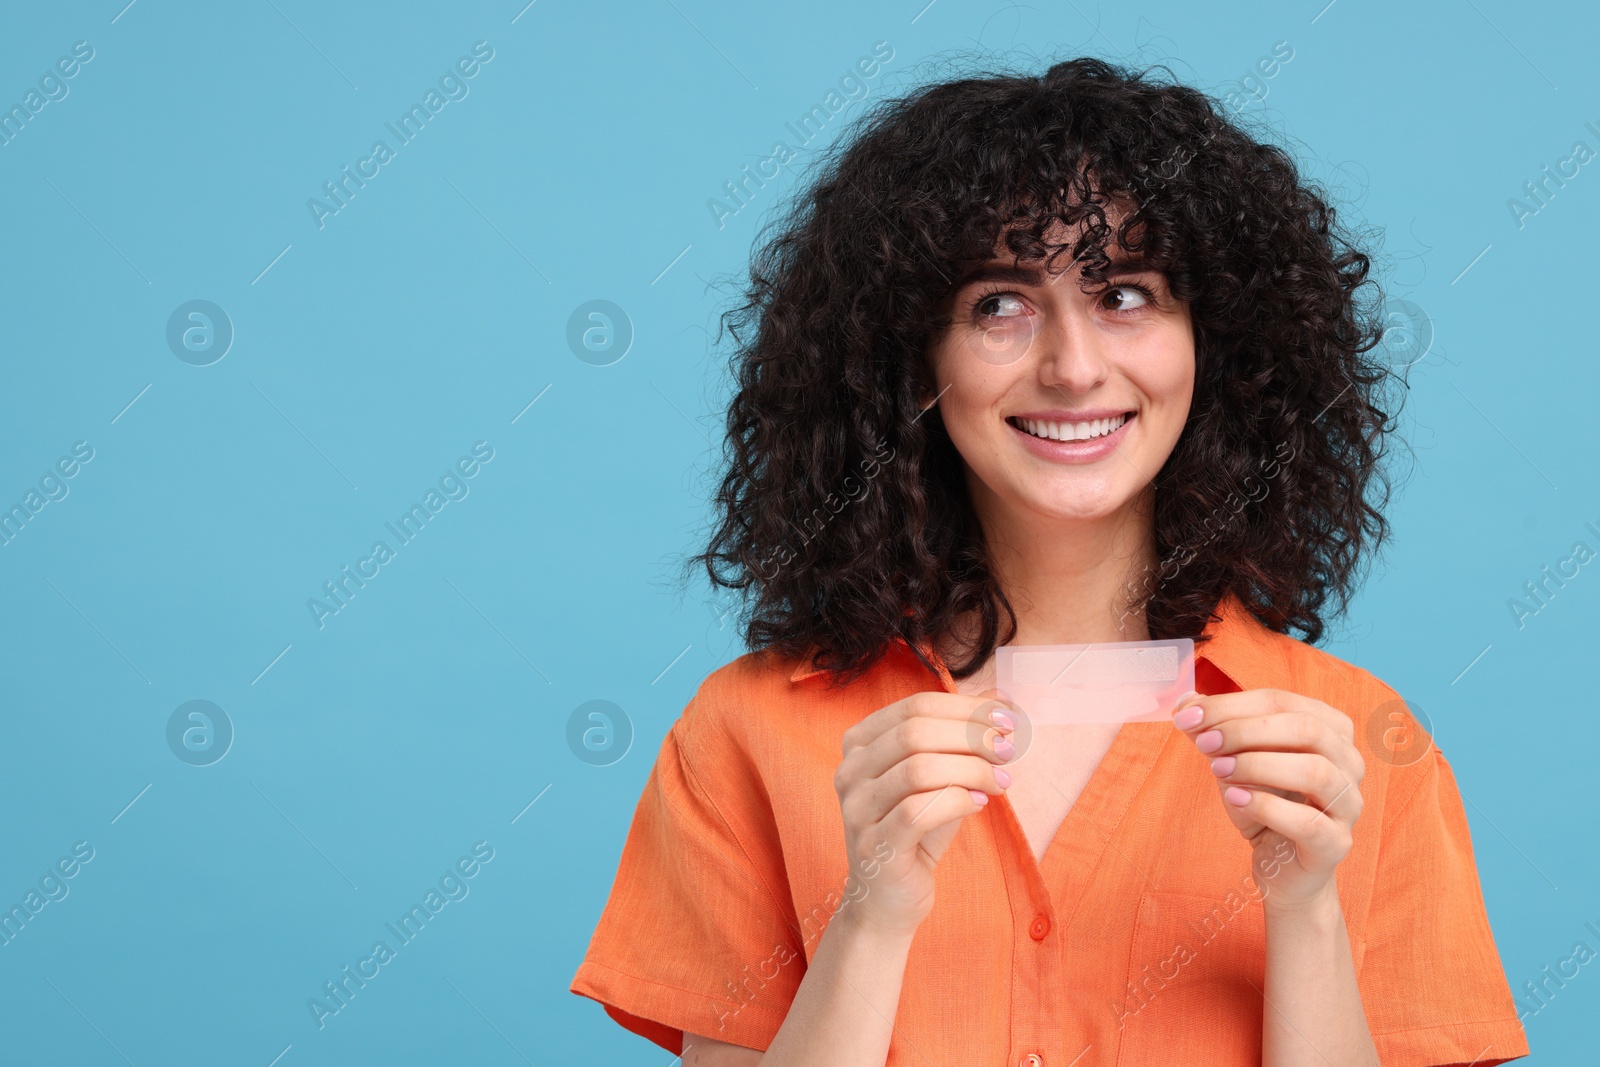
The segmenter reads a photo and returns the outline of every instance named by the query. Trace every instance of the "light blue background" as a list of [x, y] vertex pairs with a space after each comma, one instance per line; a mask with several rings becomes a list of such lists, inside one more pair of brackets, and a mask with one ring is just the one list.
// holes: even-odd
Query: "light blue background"
[[[675, 561], [701, 546], [712, 457], [727, 397], [723, 353], [707, 345], [762, 220], [860, 105], [839, 114], [792, 167], [719, 230], [707, 205], [881, 40], [893, 47], [873, 98], [949, 72], [940, 59], [981, 47], [1035, 67], [1078, 52], [1170, 64], [1183, 80], [1223, 94], [1282, 40], [1295, 50], [1250, 113], [1285, 136], [1356, 220], [1383, 231], [1390, 292], [1423, 306], [1437, 330], [1432, 355], [1413, 369], [1394, 543], [1328, 648], [1386, 679], [1430, 716], [1467, 801], [1487, 907], [1513, 989], [1569, 955], [1600, 911], [1592, 796], [1600, 750], [1592, 674], [1600, 566], [1587, 566], [1519, 630], [1506, 603], [1600, 526], [1593, 311], [1600, 165], [1588, 165], [1519, 229], [1506, 202], [1600, 123], [1596, 16], [1582, 5], [1311, 3], [1016, 6], [999, 2], [716, 4], [704, 0], [431, 4], [97, 2], [8, 8], [0, 18], [0, 104], [14, 104], [79, 39], [95, 56], [0, 153], [7, 231], [0, 267], [5, 353], [0, 402], [0, 502], [10, 507], [79, 439], [95, 456], [0, 554], [5, 612], [0, 903], [13, 904], [80, 839], [96, 856], [0, 955], [6, 1062], [313, 1064], [459, 1062], [668, 1064], [671, 1058], [566, 991], [608, 891], [630, 815], [662, 736], [705, 674], [741, 653], [703, 584], [678, 594]], [[305, 1004], [480, 839], [495, 858], [321, 1031]], [[481, 439], [495, 458], [321, 630], [305, 604]], [[495, 57], [320, 230], [305, 202], [351, 164], [478, 39]], [[1538, 1064], [1592, 1057], [1600, 969], [1589, 965], [1526, 1025]], [[178, 360], [164, 341], [168, 315], [193, 298], [221, 304], [237, 332], [226, 358], [202, 368]], [[238, 734], [220, 763], [186, 766], [166, 746], [167, 717], [192, 698], [224, 707]], [[637, 732], [624, 759], [590, 767], [567, 747], [567, 717], [593, 698], [622, 706]], [[625, 308], [636, 337], [620, 362], [594, 367], [567, 347], [568, 316], [596, 298]]]

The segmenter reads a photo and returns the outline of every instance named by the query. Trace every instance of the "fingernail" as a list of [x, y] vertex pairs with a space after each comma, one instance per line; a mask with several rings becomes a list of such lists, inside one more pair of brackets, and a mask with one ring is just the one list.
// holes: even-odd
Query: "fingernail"
[[1236, 756], [1225, 756], [1211, 760], [1211, 769], [1213, 774], [1218, 777], [1225, 777], [1233, 773], [1236, 765]]
[[988, 795], [982, 791], [974, 789], [969, 789], [969, 793], [974, 803], [981, 807], [988, 803]]
[[1187, 730], [1199, 725], [1204, 718], [1204, 709], [1200, 707], [1191, 707], [1179, 711], [1174, 715], [1173, 720], [1174, 725], [1181, 730]]
[[1224, 792], [1225, 799], [1230, 803], [1236, 806], [1244, 806], [1250, 801], [1250, 791], [1236, 786], [1230, 787]]
[[1179, 698], [1175, 705], [1175, 708], [1182, 708], [1185, 703], [1198, 698], [1203, 694], [1191, 690]]
[[1010, 760], [1015, 754], [1015, 748], [1013, 742], [1007, 737], [1003, 735], [997, 735], [993, 745], [995, 753], [1004, 760]]
[[1010, 716], [1003, 711], [995, 710], [990, 715], [990, 719], [998, 728], [1010, 730], [1014, 728], [1014, 723]]
[[1012, 780], [1010, 774], [1003, 769], [996, 767], [994, 770], [994, 776], [998, 785], [1003, 789], [1008, 788]]
[[1219, 730], [1214, 729], [1203, 732], [1195, 738], [1196, 745], [1200, 752], [1205, 753], [1213, 752], [1221, 748], [1223, 743], [1223, 738]]

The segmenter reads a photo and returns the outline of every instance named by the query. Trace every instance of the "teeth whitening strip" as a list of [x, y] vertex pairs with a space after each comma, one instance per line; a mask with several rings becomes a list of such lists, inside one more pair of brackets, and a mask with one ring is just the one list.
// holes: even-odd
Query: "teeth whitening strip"
[[1063, 645], [1006, 645], [996, 649], [997, 688], [1026, 714], [1034, 725], [1169, 721], [1178, 700], [1194, 688], [1194, 643], [1189, 639]]

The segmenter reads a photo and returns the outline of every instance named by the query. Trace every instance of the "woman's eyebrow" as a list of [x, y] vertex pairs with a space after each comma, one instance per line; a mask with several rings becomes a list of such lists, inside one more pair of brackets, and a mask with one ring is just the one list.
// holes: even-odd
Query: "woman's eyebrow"
[[1134, 257], [1110, 262], [1103, 273], [1112, 274], [1142, 273], [1158, 270], [1142, 257]]
[[1043, 273], [1039, 268], [1017, 266], [1001, 263], [987, 263], [979, 266], [966, 273], [958, 282], [956, 288], [960, 289], [982, 282], [995, 282], [1039, 286], [1043, 280]]
[[[1044, 272], [1038, 268], [996, 262], [979, 265], [961, 277], [956, 286], [958, 290], [977, 283], [990, 282], [1038, 286], [1043, 283]], [[1125, 258], [1109, 262], [1103, 272], [1107, 274], [1125, 274], [1147, 272], [1155, 269], [1144, 258]]]

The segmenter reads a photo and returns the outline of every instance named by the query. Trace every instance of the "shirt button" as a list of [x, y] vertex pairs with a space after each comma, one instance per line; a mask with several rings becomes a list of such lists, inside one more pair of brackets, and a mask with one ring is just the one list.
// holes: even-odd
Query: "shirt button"
[[1044, 1060], [1042, 1056], [1038, 1054], [1026, 1054], [1020, 1062], [1020, 1067], [1044, 1067]]
[[[1050, 929], [1050, 923], [1046, 915], [1040, 914], [1034, 918], [1029, 928], [1030, 936], [1036, 941], [1041, 940], [1047, 935]], [[1029, 1063], [1029, 1067], [1035, 1066]]]

